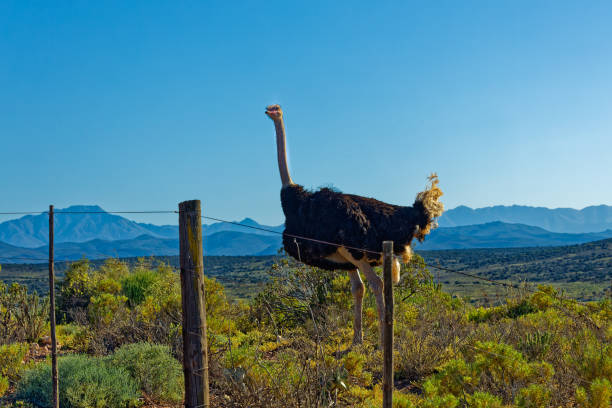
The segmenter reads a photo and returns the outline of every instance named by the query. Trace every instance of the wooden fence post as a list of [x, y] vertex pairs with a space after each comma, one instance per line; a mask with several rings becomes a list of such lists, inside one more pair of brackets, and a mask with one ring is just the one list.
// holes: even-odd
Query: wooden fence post
[[185, 408], [210, 408], [209, 393], [206, 314], [205, 303], [201, 211], [201, 204], [199, 200], [192, 200], [179, 203], [180, 278], [181, 276], [182, 308], [183, 365], [185, 383]]
[[392, 401], [394, 381], [393, 370], [393, 318], [394, 308], [392, 275], [393, 259], [393, 241], [383, 241], [383, 289], [385, 308], [384, 314], [383, 337], [383, 357], [384, 361], [383, 370], [383, 408], [392, 408]]
[[55, 308], [54, 255], [54, 206], [50, 204], [49, 209], [49, 257], [48, 261], [49, 275], [49, 295], [50, 299], [49, 306], [50, 310], [49, 314], [50, 320], [50, 327], [52, 367], [52, 386], [53, 408], [59, 408], [59, 393], [58, 376], [57, 353], [56, 327]]

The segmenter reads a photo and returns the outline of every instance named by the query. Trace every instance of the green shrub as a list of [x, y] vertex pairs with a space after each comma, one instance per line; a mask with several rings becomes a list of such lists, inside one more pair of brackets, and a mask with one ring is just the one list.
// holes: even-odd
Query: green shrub
[[57, 325], [57, 341], [62, 347], [64, 349], [74, 350], [78, 352], [86, 352], [88, 344], [87, 333], [87, 326], [80, 326], [73, 324]]
[[9, 385], [8, 378], [4, 377], [0, 375], [0, 396], [1, 398], [8, 389]]
[[612, 384], [607, 379], [599, 378], [592, 382], [588, 392], [583, 388], [578, 388], [576, 394], [577, 403], [580, 408], [609, 408], [612, 397]]
[[590, 333], [583, 336], [577, 336], [572, 342], [573, 352], [568, 355], [566, 359], [571, 367], [574, 367], [581, 377], [588, 381], [601, 377], [612, 381], [612, 344], [604, 344], [594, 339]]
[[515, 401], [517, 406], [521, 408], [535, 408], [548, 407], [551, 397], [551, 392], [544, 386], [540, 384], [532, 384], [527, 387], [520, 390], [518, 395]]
[[37, 341], [42, 335], [47, 327], [49, 306], [49, 302], [48, 298], [39, 298], [38, 293], [28, 293], [27, 287], [14, 283], [9, 286], [0, 281], [0, 344], [7, 343], [24, 341], [29, 343]]
[[137, 343], [124, 346], [117, 350], [109, 359], [110, 364], [116, 367], [121, 367], [128, 371], [137, 382], [140, 388], [145, 394], [156, 402], [167, 403], [181, 403], [183, 396], [183, 376], [181, 364], [171, 355], [169, 347], [145, 343]]
[[[101, 359], [84, 356], [75, 355], [58, 358], [60, 401], [61, 408], [92, 408], [137, 406], [139, 395], [137, 385], [126, 370], [107, 364]], [[49, 363], [43, 363], [27, 371], [18, 385], [17, 397], [25, 400], [43, 408], [52, 407], [51, 384], [51, 368]]]
[[24, 343], [14, 343], [12, 344], [0, 346], [0, 377], [4, 377], [8, 380], [17, 382], [24, 367], [22, 363], [29, 350], [29, 346]]
[[147, 269], [140, 269], [127, 275], [121, 279], [121, 286], [123, 294], [127, 297], [129, 305], [133, 307], [142, 303], [143, 302], [151, 287], [157, 280], [157, 275], [154, 271]]
[[531, 359], [542, 359], [550, 349], [554, 339], [553, 335], [548, 332], [541, 332], [537, 330], [535, 332], [526, 334], [520, 341], [519, 348], [525, 355]]
[[502, 408], [503, 406], [501, 399], [488, 393], [484, 392], [476, 392], [472, 395], [467, 395], [466, 400], [470, 408]]
[[[475, 390], [483, 392], [493, 391], [506, 402], [513, 401], [515, 390], [531, 383], [544, 383], [552, 378], [555, 369], [547, 362], [526, 362], [522, 354], [507, 344], [490, 342], [476, 342], [476, 347], [470, 347], [467, 353], [467, 361], [460, 359], [453, 359], [441, 367], [440, 371], [428, 379], [423, 386], [426, 395], [430, 396], [451, 394], [458, 397], [462, 396], [465, 392]], [[534, 392], [544, 390], [544, 388], [533, 389], [529, 388], [521, 394], [524, 400], [535, 395]], [[485, 399], [485, 394], [473, 395], [488, 405], [481, 406], [495, 406], [496, 402]], [[535, 405], [526, 404], [525, 406], [531, 407]]]
[[68, 316], [64, 316], [71, 321], [75, 318], [75, 314], [87, 308], [91, 297], [94, 293], [94, 282], [91, 276], [91, 270], [89, 262], [85, 260], [75, 262], [71, 263], [63, 279], [60, 283], [58, 297], [58, 309], [68, 311]]
[[102, 325], [107, 326], [116, 321], [118, 316], [122, 316], [128, 313], [125, 306], [127, 299], [125, 296], [108, 294], [109, 293], [104, 293], [92, 297], [88, 309], [88, 315], [91, 323], [97, 326]]
[[468, 320], [479, 323], [505, 318], [515, 319], [517, 318], [537, 311], [536, 307], [530, 303], [528, 299], [521, 299], [519, 300], [508, 300], [507, 305], [486, 308], [484, 307], [480, 307], [469, 312], [468, 315]]

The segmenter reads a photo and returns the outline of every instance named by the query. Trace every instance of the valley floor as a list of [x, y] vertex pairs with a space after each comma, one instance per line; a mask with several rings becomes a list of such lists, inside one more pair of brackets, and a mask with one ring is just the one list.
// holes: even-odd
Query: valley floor
[[[469, 298], [471, 302], [490, 304], [498, 302], [504, 297], [506, 291], [503, 286], [492, 284], [486, 281], [438, 269], [432, 266], [439, 266], [493, 280], [514, 284], [526, 283], [535, 287], [539, 284], [551, 285], [569, 297], [585, 301], [605, 298], [612, 287], [612, 238], [585, 244], [556, 247], [547, 247], [419, 251], [427, 263], [436, 283], [441, 284], [444, 290], [454, 296]], [[267, 272], [273, 264], [279, 260], [279, 256], [210, 256], [204, 258], [205, 274], [222, 282], [230, 298], [243, 299], [253, 298], [270, 278]], [[17, 282], [41, 293], [47, 293], [47, 264], [4, 264], [0, 274], [0, 280], [7, 282]], [[162, 262], [178, 269], [178, 256], [150, 257], [151, 263]], [[69, 264], [59, 262], [55, 267], [60, 280]], [[137, 257], [123, 260], [132, 265], [138, 262]], [[93, 265], [102, 265], [103, 261], [92, 261]]]

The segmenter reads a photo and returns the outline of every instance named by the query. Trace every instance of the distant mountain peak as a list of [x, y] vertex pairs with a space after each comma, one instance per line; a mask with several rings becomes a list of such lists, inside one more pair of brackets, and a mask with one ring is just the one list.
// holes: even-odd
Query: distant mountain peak
[[259, 222], [258, 224], [254, 219], [247, 217], [238, 223], [252, 226], [259, 226]]
[[64, 211], [85, 212], [107, 212], [99, 206], [97, 205], [73, 205], [63, 209], [58, 209], [55, 211], [60, 212]]

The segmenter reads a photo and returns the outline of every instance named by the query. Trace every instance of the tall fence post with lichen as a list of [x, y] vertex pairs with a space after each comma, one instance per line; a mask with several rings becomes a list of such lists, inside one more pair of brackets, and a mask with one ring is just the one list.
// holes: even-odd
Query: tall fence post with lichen
[[201, 204], [199, 200], [192, 200], [179, 203], [180, 275], [181, 279], [182, 311], [183, 365], [185, 383], [185, 408], [210, 408], [209, 393], [207, 341], [207, 330], [205, 304], [201, 211]]

